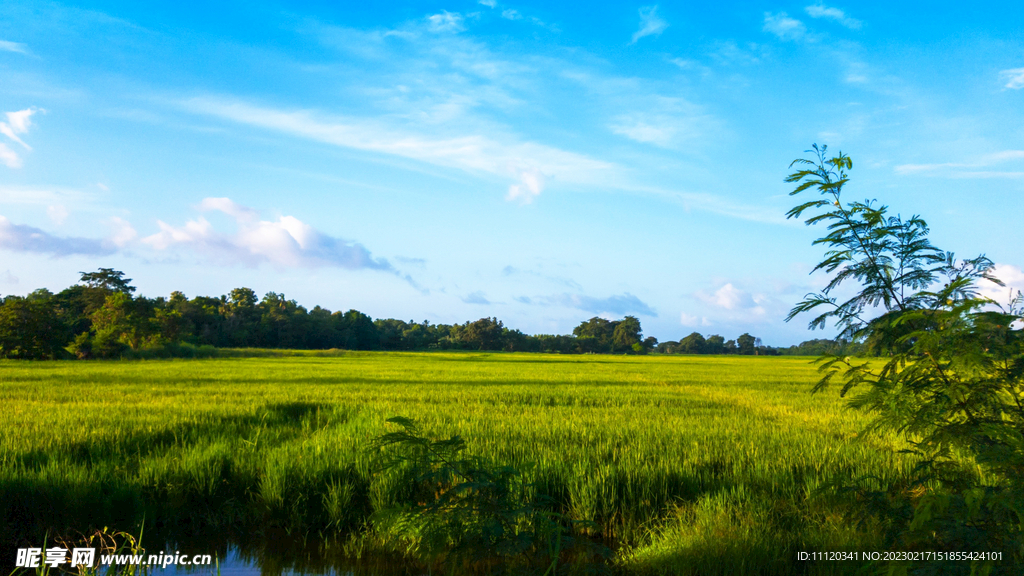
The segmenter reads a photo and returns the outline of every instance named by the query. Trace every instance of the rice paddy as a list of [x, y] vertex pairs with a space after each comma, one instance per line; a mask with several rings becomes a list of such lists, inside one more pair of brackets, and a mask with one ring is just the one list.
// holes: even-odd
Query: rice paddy
[[230, 545], [259, 558], [266, 572], [342, 568], [358, 573], [424, 573], [416, 560], [377, 542], [367, 524], [372, 513], [398, 503], [405, 495], [401, 470], [378, 471], [369, 447], [373, 438], [393, 429], [385, 420], [398, 415], [415, 419], [430, 437], [463, 436], [468, 453], [520, 469], [533, 489], [550, 497], [558, 513], [595, 522], [582, 534], [612, 549], [602, 569], [625, 574], [850, 574], [864, 564], [798, 561], [799, 551], [880, 550], [887, 544], [881, 522], [852, 520], [858, 503], [828, 494], [827, 483], [868, 476], [878, 486], [898, 485], [914, 465], [894, 436], [857, 437], [868, 417], [848, 409], [836, 393], [810, 394], [817, 372], [807, 357], [587, 356], [451, 353], [269, 353], [203, 360], [80, 362], [0, 362], [0, 554], [11, 555], [16, 544], [38, 546], [44, 535], [109, 527], [144, 532], [151, 542], [166, 538], [195, 553], [224, 552]]

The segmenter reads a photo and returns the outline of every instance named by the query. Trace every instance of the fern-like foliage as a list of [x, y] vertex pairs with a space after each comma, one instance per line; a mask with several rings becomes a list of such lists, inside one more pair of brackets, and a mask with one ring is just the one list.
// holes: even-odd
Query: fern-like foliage
[[[964, 551], [1002, 551], [1004, 561], [903, 567], [898, 570], [943, 573], [1014, 573], [1024, 561], [1024, 338], [1020, 327], [1024, 312], [1021, 292], [1003, 306], [979, 294], [979, 281], [1003, 285], [993, 274], [993, 263], [984, 256], [961, 260], [929, 243], [927, 223], [917, 215], [907, 219], [888, 214], [888, 208], [873, 201], [847, 202], [842, 194], [853, 165], [848, 155], [827, 156], [827, 147], [814, 145], [812, 158], [793, 161], [796, 169], [785, 181], [798, 184], [792, 193], [817, 192], [819, 197], [794, 207], [787, 216], [827, 226], [827, 234], [814, 242], [827, 248], [824, 258], [814, 269], [831, 273], [830, 281], [822, 292], [808, 295], [790, 311], [787, 321], [803, 313], [815, 314], [809, 324], [812, 329], [834, 324], [846, 339], [865, 342], [871, 352], [884, 360], [828, 356], [819, 357], [820, 379], [814, 391], [838, 384], [843, 395], [852, 394], [851, 405], [875, 414], [871, 429], [902, 432], [922, 459], [914, 488], [903, 492], [914, 512], [902, 533], [902, 544], [911, 549]], [[843, 285], [852, 285], [856, 292], [843, 300], [834, 296]], [[887, 509], [902, 509], [891, 502]]]

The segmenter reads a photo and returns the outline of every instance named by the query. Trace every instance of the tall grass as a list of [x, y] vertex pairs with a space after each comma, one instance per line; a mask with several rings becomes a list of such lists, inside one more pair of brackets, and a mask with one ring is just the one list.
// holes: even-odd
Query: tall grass
[[415, 419], [428, 436], [463, 436], [467, 452], [521, 470], [532, 489], [551, 497], [559, 514], [596, 523], [585, 532], [615, 549], [613, 568], [626, 572], [715, 574], [758, 573], [839, 574], [860, 566], [796, 561], [796, 551], [878, 548], [884, 544], [884, 526], [850, 521], [853, 502], [819, 496], [832, 480], [868, 477], [879, 487], [899, 486], [915, 462], [897, 452], [903, 445], [893, 437], [856, 438], [864, 419], [833, 396], [808, 394], [817, 374], [808, 359], [787, 357], [637, 357], [446, 353], [344, 353], [122, 362], [0, 362], [0, 554], [13, 554], [14, 544], [31, 545], [45, 533], [110, 526], [132, 531], [145, 515], [147, 536], [223, 548], [231, 541], [260, 555], [282, 546], [358, 561], [412, 562], [374, 539], [367, 518], [410, 497], [402, 468], [377, 471], [368, 445], [387, 430], [386, 419], [397, 414]]

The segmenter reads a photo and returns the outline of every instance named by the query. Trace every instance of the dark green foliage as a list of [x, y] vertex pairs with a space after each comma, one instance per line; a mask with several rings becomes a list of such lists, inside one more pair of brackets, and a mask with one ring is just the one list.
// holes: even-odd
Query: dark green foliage
[[859, 356], [867, 354], [866, 347], [861, 343], [851, 342], [841, 339], [812, 339], [801, 343], [798, 345], [783, 348], [779, 350], [782, 355], [818, 356], [827, 354], [845, 356]]
[[167, 299], [138, 296], [123, 272], [103, 267], [96, 272], [82, 274], [82, 282], [55, 295], [42, 288], [25, 298], [12, 296], [0, 301], [0, 358], [51, 359], [60, 357], [95, 358], [207, 356], [207, 347], [375, 350], [404, 350], [453, 349], [492, 351], [574, 353], [646, 353], [657, 345], [656, 338], [643, 339], [639, 319], [629, 316], [616, 322], [594, 317], [577, 328], [577, 335], [527, 335], [503, 325], [497, 318], [485, 318], [459, 325], [406, 322], [394, 319], [373, 319], [359, 311], [335, 312], [316, 306], [310, 311], [281, 293], [269, 292], [260, 300], [251, 288], [236, 288], [220, 298], [200, 296], [190, 299], [176, 290]]
[[[821, 376], [816, 391], [838, 382], [844, 395], [853, 392], [852, 405], [877, 415], [871, 429], [903, 432], [922, 460], [914, 485], [884, 494], [864, 492], [865, 502], [876, 502], [876, 509], [890, 511], [904, 550], [1001, 551], [1008, 556], [1003, 563], [944, 564], [944, 573], [997, 571], [1024, 562], [1024, 358], [1020, 322], [1024, 314], [1020, 293], [1006, 308], [978, 294], [978, 282], [985, 280], [1002, 285], [992, 274], [992, 262], [983, 256], [961, 261], [929, 244], [927, 224], [918, 215], [907, 219], [889, 215], [887, 207], [870, 201], [846, 203], [841, 194], [853, 162], [843, 154], [827, 159], [825, 147], [814, 147], [815, 158], [793, 162], [801, 168], [786, 179], [799, 184], [793, 195], [808, 190], [820, 192], [820, 197], [793, 208], [787, 216], [800, 217], [810, 209], [817, 212], [806, 219], [807, 224], [827, 223], [829, 233], [815, 242], [828, 248], [824, 260], [814, 269], [834, 273], [831, 281], [821, 293], [809, 295], [790, 312], [790, 319], [803, 312], [816, 312], [810, 328], [821, 328], [834, 321], [843, 339], [864, 343], [871, 353], [885, 358], [883, 364], [829, 352], [819, 357]], [[860, 291], [844, 301], [832, 293], [847, 280], [856, 284]], [[928, 564], [910, 570], [928, 571]]]
[[748, 333], [745, 333], [737, 338], [738, 354], [751, 355], [755, 353], [756, 341], [757, 339]]
[[694, 332], [682, 339], [679, 343], [676, 349], [679, 353], [690, 354], [698, 354], [705, 353], [706, 349], [706, 340], [701, 334]]
[[613, 351], [638, 351], [634, 346], [639, 345], [642, 347], [641, 343], [643, 338], [641, 331], [641, 326], [639, 321], [636, 317], [630, 316], [626, 316], [623, 320], [619, 321], [615, 326], [612, 339], [613, 343]]
[[379, 453], [378, 464], [381, 471], [400, 467], [410, 483], [405, 500], [394, 507], [379, 511], [371, 517], [371, 522], [384, 540], [393, 542], [404, 552], [429, 565], [439, 566], [454, 574], [469, 571], [522, 574], [527, 573], [554, 574], [567, 559], [585, 561], [608, 555], [608, 551], [584, 538], [573, 536], [574, 527], [595, 527], [592, 522], [575, 521], [553, 511], [554, 502], [525, 482], [523, 472], [511, 466], [495, 465], [477, 457], [464, 455], [466, 443], [459, 435], [442, 440], [433, 440], [423, 435], [412, 419], [392, 416], [387, 422], [400, 426], [402, 430], [385, 434], [375, 439], [373, 446]]
[[38, 291], [25, 298], [11, 296], [4, 299], [0, 305], [0, 357], [24, 359], [56, 359], [66, 354], [63, 349], [68, 339], [69, 333], [68, 327], [61, 317], [59, 309], [52, 305], [52, 295]]
[[656, 345], [658, 352], [666, 354], [716, 354], [780, 355], [779, 350], [762, 344], [760, 339], [745, 333], [737, 339], [743, 343], [744, 347], [737, 347], [736, 342], [732, 340], [726, 342], [721, 335], [711, 335], [706, 338], [699, 333], [694, 332], [677, 342], [669, 341]]
[[712, 354], [721, 354], [725, 353], [725, 341], [723, 337], [719, 335], [709, 335], [705, 341], [704, 349], [705, 353]]
[[135, 288], [130, 285], [131, 279], [123, 277], [125, 273], [108, 268], [100, 268], [98, 271], [89, 273], [81, 272], [81, 277], [80, 281], [89, 288], [109, 292], [121, 292], [129, 295], [135, 292]]

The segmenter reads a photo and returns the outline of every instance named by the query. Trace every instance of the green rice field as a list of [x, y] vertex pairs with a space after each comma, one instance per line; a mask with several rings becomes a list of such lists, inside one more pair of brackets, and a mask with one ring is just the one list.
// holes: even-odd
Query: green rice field
[[235, 357], [200, 360], [132, 361], [0, 362], [0, 544], [5, 561], [16, 545], [39, 546], [44, 537], [111, 527], [136, 533], [144, 528], [143, 542], [174, 541], [184, 550], [206, 553], [234, 548], [259, 561], [265, 574], [287, 569], [315, 572], [340, 567], [355, 573], [427, 573], [417, 559], [386, 545], [368, 528], [371, 515], [400, 501], [404, 491], [401, 470], [377, 470], [371, 440], [395, 428], [384, 420], [395, 415], [414, 418], [431, 437], [463, 436], [469, 453], [521, 470], [532, 489], [550, 496], [554, 509], [572, 519], [593, 520], [578, 534], [611, 550], [599, 569], [622, 574], [846, 574], [865, 567], [859, 562], [798, 561], [800, 551], [884, 550], [888, 544], [882, 522], [857, 515], [858, 501], [826, 489], [829, 483], [863, 477], [878, 486], [900, 485], [915, 464], [894, 436], [857, 437], [868, 417], [848, 409], [835, 392], [810, 394], [818, 373], [808, 357], [635, 356], [443, 353], [332, 353], [240, 353]]

